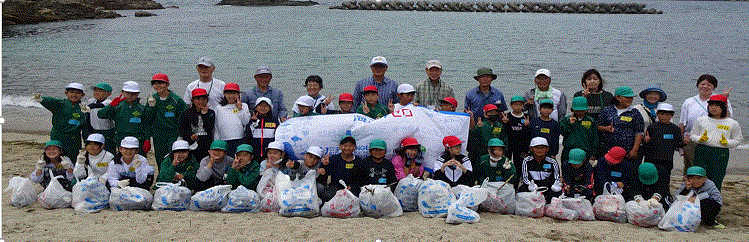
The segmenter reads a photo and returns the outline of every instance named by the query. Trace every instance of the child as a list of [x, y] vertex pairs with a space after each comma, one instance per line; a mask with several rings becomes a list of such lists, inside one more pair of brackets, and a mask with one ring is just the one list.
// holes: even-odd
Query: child
[[298, 117], [311, 116], [318, 115], [318, 113], [314, 112], [313, 108], [315, 100], [312, 97], [308, 96], [301, 96], [296, 100], [295, 105], [293, 109], [294, 115], [293, 113], [293, 117]]
[[534, 137], [530, 143], [530, 148], [532, 155], [526, 157], [523, 161], [521, 174], [522, 180], [518, 191], [523, 192], [531, 191], [531, 180], [538, 187], [545, 187], [549, 189], [544, 194], [547, 203], [550, 202], [552, 197], [556, 197], [561, 194], [562, 186], [561, 170], [558, 162], [552, 157], [548, 155], [549, 145], [548, 141], [542, 137]]
[[366, 185], [374, 184], [383, 185], [389, 185], [393, 191], [397, 182], [394, 168], [392, 164], [385, 156], [387, 149], [385, 141], [376, 138], [375, 140], [371, 141], [369, 147], [370, 156], [366, 158], [354, 167], [353, 174], [353, 179], [352, 192], [355, 194], [359, 194], [360, 188]]
[[237, 147], [243, 142], [243, 136], [245, 132], [245, 127], [250, 121], [250, 117], [248, 105], [240, 101], [240, 93], [239, 85], [235, 83], [227, 83], [224, 88], [224, 95], [215, 110], [216, 116], [214, 140], [224, 140], [227, 144], [226, 156], [233, 157]]
[[448, 136], [442, 139], [445, 150], [442, 155], [438, 157], [434, 165], [434, 174], [435, 180], [441, 180], [447, 182], [452, 187], [462, 184], [468, 186], [474, 186], [473, 170], [470, 159], [461, 153], [462, 149], [462, 142], [455, 136]]
[[365, 101], [357, 108], [356, 112], [367, 116], [371, 118], [376, 119], [383, 117], [389, 114], [388, 108], [378, 103], [379, 96], [377, 87], [370, 85], [361, 90]]
[[191, 100], [192, 106], [184, 112], [179, 121], [180, 125], [179, 128], [182, 139], [186, 141], [190, 144], [193, 156], [197, 160], [201, 160], [208, 155], [208, 150], [210, 145], [213, 140], [214, 134], [215, 112], [207, 107], [209, 99], [207, 91], [201, 88], [197, 88], [191, 91], [192, 98]]
[[634, 194], [632, 194], [632, 188], [636, 174], [629, 161], [625, 160], [626, 152], [623, 148], [616, 146], [608, 151], [604, 156], [604, 160], [598, 163], [595, 170], [594, 181], [594, 190], [596, 195], [602, 194], [606, 184], [611, 184], [610, 188], [612, 192], [617, 191], [628, 201], [633, 199]]
[[[401, 147], [394, 151], [395, 155], [392, 157], [391, 161], [395, 170], [396, 179], [400, 180], [410, 174], [418, 178], [423, 176], [425, 172], [423, 164], [424, 160], [423, 156], [422, 147], [415, 138], [407, 137], [401, 141]], [[400, 100], [404, 100], [402, 96]]]
[[138, 83], [132, 81], [128, 81], [123, 84], [122, 90], [122, 94], [110, 102], [110, 105], [103, 108], [98, 112], [97, 116], [102, 119], [112, 119], [115, 123], [115, 142], [121, 142], [122, 139], [129, 136], [134, 137], [140, 141], [139, 147], [143, 147], [139, 154], [144, 156], [150, 148], [150, 141], [147, 140], [146, 126], [142, 119], [145, 112], [143, 105], [139, 103], [138, 95], [140, 91]]
[[77, 157], [78, 153], [81, 148], [81, 129], [86, 126], [85, 122], [84, 111], [88, 111], [87, 106], [81, 106], [81, 99], [85, 94], [82, 85], [74, 82], [67, 85], [65, 89], [66, 99], [59, 99], [51, 97], [42, 97], [37, 92], [32, 99], [38, 102], [52, 113], [52, 128], [50, 132], [50, 139], [60, 142], [60, 147], [64, 150], [66, 154], [72, 157]]
[[301, 162], [292, 160], [286, 161], [286, 167], [290, 170], [289, 175], [291, 180], [300, 179], [304, 178], [308, 171], [312, 170], [316, 170], [318, 175], [317, 179], [319, 183], [323, 183], [328, 180], [324, 170], [321, 166], [329, 164], [329, 156], [324, 159], [322, 158], [323, 151], [320, 147], [314, 146], [310, 146], [307, 150], [304, 156], [304, 160]]
[[313, 98], [314, 102], [312, 110], [316, 113], [322, 113], [322, 109], [328, 105], [329, 105], [332, 100], [324, 95], [322, 95], [319, 93], [323, 87], [323, 81], [321, 77], [317, 75], [311, 75], [306, 78], [305, 83], [305, 87], [307, 91], [309, 97]]
[[500, 112], [496, 105], [492, 104], [488, 104], [483, 107], [484, 120], [479, 118], [479, 120], [475, 128], [471, 132], [474, 137], [469, 140], [476, 142], [471, 142], [471, 146], [469, 151], [469, 155], [472, 160], [480, 160], [482, 156], [487, 154], [487, 145], [489, 140], [493, 138], [497, 138], [503, 141], [504, 144], [508, 143], [507, 138], [507, 133], [502, 121], [504, 113]]
[[593, 172], [594, 170], [590, 163], [586, 159], [586, 152], [578, 148], [570, 150], [567, 161], [566, 163], [562, 163], [563, 185], [563, 191], [567, 197], [584, 196], [589, 200], [593, 201], [594, 197], [593, 186], [594, 188]]
[[284, 144], [278, 141], [274, 141], [269, 143], [266, 149], [267, 158], [260, 163], [260, 174], [266, 169], [273, 168], [283, 171], [282, 163], [284, 166], [288, 160], [288, 159], [284, 151]]
[[493, 138], [488, 141], [488, 154], [481, 157], [481, 161], [477, 168], [477, 176], [476, 183], [482, 183], [487, 178], [489, 178], [489, 182], [500, 182], [505, 181], [514, 185], [516, 178], [514, 165], [512, 161], [504, 155], [505, 145], [503, 141], [497, 138]]
[[572, 114], [563, 118], [560, 122], [561, 135], [563, 136], [563, 144], [564, 148], [561, 155], [562, 164], [566, 163], [571, 149], [580, 148], [590, 155], [589, 160], [597, 160], [594, 154], [598, 149], [598, 132], [595, 120], [592, 118], [586, 115], [588, 107], [587, 99], [583, 97], [575, 97], [571, 108]]
[[160, 182], [175, 183], [182, 180], [182, 185], [192, 190], [196, 189], [196, 176], [199, 166], [199, 164], [195, 158], [191, 155], [188, 142], [183, 140], [177, 140], [172, 145], [171, 150], [171, 154], [164, 158], [164, 160], [159, 168], [159, 173], [156, 182]]
[[354, 182], [354, 168], [361, 163], [361, 159], [353, 154], [356, 149], [356, 140], [351, 136], [344, 136], [339, 143], [339, 148], [341, 153], [330, 157], [330, 161], [328, 165], [323, 167], [328, 175], [331, 177], [329, 185], [326, 188], [321, 199], [331, 199], [337, 191], [344, 188], [339, 182], [339, 180], [343, 180], [349, 187], [355, 187]]
[[[89, 135], [85, 141], [85, 148], [86, 152], [78, 155], [73, 171], [74, 176], [80, 180], [85, 179], [91, 175], [94, 177], [102, 177], [107, 171], [108, 166], [115, 156], [107, 151], [103, 150], [106, 144], [105, 137], [101, 134], [95, 133]], [[91, 168], [92, 174], [88, 174], [88, 168]]]
[[255, 110], [253, 114], [249, 128], [245, 129], [245, 143], [253, 146], [253, 150], [261, 151], [258, 157], [260, 159], [266, 157], [265, 149], [269, 146], [267, 145], [275, 140], [275, 132], [280, 122], [278, 118], [273, 116], [272, 111], [272, 103], [270, 99], [265, 97], [256, 98], [255, 105]]
[[113, 139], [114, 137], [114, 124], [113, 120], [107, 119], [102, 119], [98, 117], [98, 111], [110, 104], [111, 99], [108, 99], [112, 92], [112, 88], [108, 83], [100, 82], [91, 87], [93, 91], [93, 98], [89, 99], [86, 104], [90, 110], [86, 116], [88, 123], [83, 135], [87, 137], [91, 134], [96, 133], [102, 134], [105, 138], [105, 145], [104, 150], [114, 154], [117, 146]]
[[40, 183], [45, 189], [52, 178], [49, 173], [51, 169], [54, 176], [63, 176], [65, 179], [57, 179], [67, 191], [72, 191], [72, 187], [74, 184], [75, 179], [73, 171], [73, 165], [69, 158], [65, 154], [62, 148], [62, 143], [56, 140], [51, 140], [45, 144], [44, 153], [41, 159], [36, 162], [35, 170], [30, 175], [30, 180], [33, 182]]
[[549, 99], [540, 100], [539, 109], [540, 116], [536, 118], [531, 119], [530, 124], [530, 133], [531, 137], [542, 137], [546, 139], [548, 143], [548, 151], [547, 155], [551, 157], [556, 157], [559, 147], [560, 126], [559, 122], [551, 118], [550, 116], [554, 110], [554, 103]]
[[708, 179], [714, 182], [719, 191], [721, 190], [723, 178], [724, 178], [729, 157], [729, 148], [734, 148], [738, 146], [743, 138], [741, 128], [738, 122], [728, 116], [727, 101], [727, 97], [722, 95], [714, 95], [708, 101], [708, 116], [703, 116], [697, 119], [691, 130], [691, 140], [698, 143], [695, 149], [695, 154], [694, 165], [705, 168]]
[[[399, 99], [398, 103], [394, 104], [391, 111], [392, 112], [398, 111], [404, 107], [412, 103], [413, 100], [416, 93], [416, 91], [412, 85], [404, 83], [405, 84], [400, 84], [397, 89]], [[413, 105], [417, 105], [419, 104], [415, 104]]]
[[658, 181], [659, 185], [668, 187], [670, 183], [671, 171], [673, 168], [673, 160], [674, 152], [684, 145], [682, 137], [682, 133], [679, 127], [670, 122], [674, 115], [674, 111], [673, 106], [667, 103], [660, 103], [657, 108], [657, 113], [658, 121], [652, 124], [648, 127], [643, 140], [648, 146], [645, 150], [644, 154], [646, 162], [652, 163], [657, 168], [659, 180]]
[[452, 97], [445, 97], [444, 99], [440, 100], [439, 101], [439, 111], [455, 112], [458, 104], [456, 99]]
[[227, 145], [225, 141], [221, 140], [214, 140], [211, 144], [209, 151], [209, 155], [200, 161], [200, 166], [196, 174], [197, 182], [196, 191], [201, 191], [213, 187], [213, 186], [226, 184], [225, 177], [229, 167], [231, 166], [234, 160], [232, 157], [226, 155], [226, 149]]
[[[715, 220], [722, 207], [722, 198], [720, 190], [717, 188], [715, 183], [706, 177], [706, 171], [704, 168], [697, 166], [693, 166], [687, 169], [684, 179], [684, 184], [677, 190], [676, 194], [681, 195], [687, 195], [692, 190], [700, 200], [701, 218], [702, 224], [717, 229], [722, 229], [726, 227]], [[690, 198], [690, 201], [694, 202], [694, 198]]]
[[659, 172], [654, 164], [647, 162], [642, 162], [638, 168], [638, 179], [634, 179], [634, 184], [630, 193], [634, 195], [633, 199], [637, 200], [639, 198], [648, 198], [656, 202], [660, 202], [666, 211], [669, 207], [669, 203], [672, 199], [668, 185], [664, 183], [658, 183], [659, 177]]
[[507, 139], [514, 141], [507, 145], [508, 149], [505, 153], [509, 159], [510, 156], [514, 163], [515, 171], [520, 171], [522, 168], [522, 162], [525, 157], [529, 155], [529, 151], [528, 149], [530, 142], [530, 127], [529, 129], [530, 121], [529, 116], [522, 111], [525, 103], [525, 99], [521, 95], [516, 95], [511, 98], [510, 106], [512, 110], [504, 115], [503, 122], [504, 127], [506, 127]]
[[238, 146], [235, 154], [235, 158], [227, 173], [226, 182], [232, 185], [233, 189], [236, 189], [240, 184], [248, 189], [255, 190], [260, 179], [260, 166], [254, 158], [252, 145], [244, 144]]
[[130, 136], [124, 137], [120, 143], [119, 152], [114, 158], [109, 165], [106, 176], [109, 186], [123, 188], [128, 186], [141, 188], [148, 190], [152, 185], [154, 178], [154, 170], [152, 166], [148, 165], [148, 160], [143, 156], [138, 154], [139, 142], [137, 138]]
[[179, 136], [179, 119], [183, 112], [188, 108], [186, 103], [181, 98], [168, 88], [170, 84], [168, 76], [161, 73], [157, 73], [152, 78], [151, 82], [152, 88], [157, 92], [147, 98], [147, 106], [144, 108], [145, 112], [145, 126], [150, 128], [154, 143], [155, 158], [157, 166], [160, 167], [164, 157], [168, 155], [170, 151], [170, 145], [174, 143]]
[[339, 106], [340, 110], [328, 110], [327, 107], [328, 105], [325, 103], [321, 104], [322, 108], [321, 110], [321, 114], [343, 114], [354, 113], [353, 106], [353, 96], [349, 93], [341, 93], [338, 98], [339, 102]]

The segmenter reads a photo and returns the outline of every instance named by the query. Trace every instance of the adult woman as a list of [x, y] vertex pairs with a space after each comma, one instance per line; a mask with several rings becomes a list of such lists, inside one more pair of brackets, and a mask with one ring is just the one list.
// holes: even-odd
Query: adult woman
[[612, 105], [605, 107], [600, 114], [597, 120], [598, 129], [600, 133], [600, 139], [601, 143], [598, 156], [600, 157], [613, 147], [618, 146], [623, 148], [627, 153], [628, 160], [633, 160], [637, 158], [641, 142], [642, 142], [644, 132], [643, 119], [639, 112], [631, 106], [633, 100], [634, 94], [630, 87], [625, 86], [619, 87], [615, 90], [614, 99], [612, 99]]
[[643, 103], [635, 105], [634, 108], [639, 111], [643, 118], [645, 130], [651, 124], [657, 121], [656, 109], [659, 103], [666, 101], [667, 97], [666, 93], [657, 85], [653, 84], [639, 93], [639, 96], [643, 99]]
[[714, 95], [708, 101], [708, 116], [699, 117], [694, 124], [690, 136], [692, 141], [696, 144], [694, 162], [697, 166], [703, 167], [707, 172], [708, 179], [714, 182], [719, 191], [721, 189], [722, 182], [725, 175], [727, 164], [729, 157], [729, 148], [734, 148], [740, 144], [743, 137], [739, 123], [728, 116], [727, 101], [727, 97], [720, 95]]
[[599, 72], [595, 69], [590, 69], [584, 73], [581, 83], [583, 90], [579, 91], [574, 94], [574, 97], [582, 96], [588, 99], [588, 110], [587, 115], [597, 119], [603, 108], [609, 105], [614, 96], [610, 92], [603, 90], [604, 82]]

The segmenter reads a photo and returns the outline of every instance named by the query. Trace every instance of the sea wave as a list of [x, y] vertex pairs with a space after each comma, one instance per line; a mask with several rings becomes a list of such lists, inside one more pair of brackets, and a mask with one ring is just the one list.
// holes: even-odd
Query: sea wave
[[32, 96], [7, 95], [2, 97], [2, 105], [5, 106], [17, 106], [30, 108], [32, 107], [39, 108], [43, 108], [43, 107], [40, 103], [33, 100], [32, 101]]

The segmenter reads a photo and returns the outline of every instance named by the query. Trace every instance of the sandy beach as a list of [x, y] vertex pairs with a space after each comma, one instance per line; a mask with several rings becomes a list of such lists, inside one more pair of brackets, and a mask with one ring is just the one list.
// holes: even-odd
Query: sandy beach
[[[664, 232], [656, 228], [642, 228], [629, 224], [619, 224], [602, 221], [577, 221], [569, 222], [547, 218], [534, 219], [510, 215], [503, 215], [481, 212], [481, 222], [474, 224], [450, 225], [444, 223], [444, 218], [428, 219], [417, 213], [406, 213], [398, 218], [376, 219], [363, 217], [354, 219], [312, 218], [286, 218], [274, 213], [257, 213], [229, 214], [217, 212], [129, 211], [118, 212], [107, 210], [93, 214], [83, 214], [70, 209], [46, 210], [37, 204], [22, 208], [12, 207], [9, 202], [11, 194], [3, 193], [2, 238], [6, 241], [131, 241], [139, 240], [162, 241], [170, 240], [185, 241], [207, 240], [212, 241], [263, 241], [278, 240], [311, 241], [352, 240], [373, 241], [379, 239], [383, 241], [476, 241], [480, 240], [501, 241], [650, 241], [749, 241], [749, 193], [749, 167], [747, 150], [732, 150], [727, 177], [724, 182], [724, 205], [718, 220], [728, 228], [720, 230], [712, 230], [702, 227], [695, 233]], [[43, 143], [48, 140], [48, 135], [12, 133], [4, 133], [2, 139], [2, 188], [7, 187], [7, 181], [14, 176], [28, 177], [34, 166], [32, 161], [38, 158]], [[677, 157], [673, 174], [681, 174], [681, 158]], [[681, 180], [675, 175], [672, 179], [672, 186]], [[149, 154], [149, 162], [153, 165], [153, 154]], [[38, 191], [42, 190], [41, 186], [35, 185]]]

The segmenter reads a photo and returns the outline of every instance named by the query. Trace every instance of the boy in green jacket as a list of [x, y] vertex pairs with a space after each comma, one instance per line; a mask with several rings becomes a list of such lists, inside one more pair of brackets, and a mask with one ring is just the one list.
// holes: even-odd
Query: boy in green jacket
[[[160, 182], [175, 183], [182, 180], [183, 181], [183, 185], [194, 191], [194, 187], [196, 178], [196, 174], [199, 167], [199, 163], [195, 159], [189, 152], [189, 145], [186, 141], [178, 140], [173, 143], [171, 147], [172, 151], [170, 155], [166, 157], [159, 167], [159, 173], [156, 182]], [[157, 189], [155, 185], [153, 189]]]
[[140, 104], [138, 96], [140, 92], [139, 86], [136, 82], [128, 81], [123, 84], [122, 93], [119, 97], [113, 99], [109, 106], [102, 108], [97, 114], [98, 117], [104, 119], [111, 119], [115, 121], [115, 142], [119, 144], [124, 137], [131, 136], [136, 137], [140, 142], [139, 147], [143, 147], [138, 154], [145, 156], [150, 149], [150, 142], [146, 130], [147, 125], [143, 123], [144, 106]]
[[564, 137], [563, 142], [564, 149], [563, 149], [561, 158], [564, 165], [568, 160], [570, 150], [577, 148], [584, 150], [587, 155], [586, 159], [592, 161], [596, 160], [595, 153], [598, 148], [598, 133], [595, 119], [587, 115], [588, 104], [586, 97], [575, 97], [573, 100], [572, 110], [573, 114], [565, 117], [564, 119], [560, 120], [560, 134]]
[[254, 158], [252, 145], [247, 144], [243, 144], [238, 146], [232, 166], [228, 170], [226, 180], [227, 183], [232, 185], [233, 189], [236, 189], [240, 184], [248, 189], [255, 190], [260, 178], [260, 166]]
[[177, 95], [167, 88], [170, 86], [168, 75], [157, 73], [152, 78], [151, 83], [152, 87], [156, 92], [147, 99], [147, 106], [145, 106], [144, 125], [149, 126], [152, 133], [156, 162], [159, 168], [166, 155], [170, 152], [169, 145], [175, 142], [179, 135], [179, 119], [182, 114], [187, 108], [187, 104]]
[[361, 104], [357, 109], [356, 112], [367, 116], [373, 119], [378, 119], [388, 115], [389, 113], [388, 108], [384, 106], [378, 102], [379, 96], [377, 86], [370, 85], [362, 89], [362, 93], [364, 100]]
[[469, 135], [474, 136], [473, 139], [469, 138], [471, 145], [469, 148], [469, 158], [473, 160], [479, 160], [484, 155], [489, 154], [487, 145], [490, 139], [497, 138], [501, 140], [504, 144], [508, 144], [507, 133], [502, 122], [504, 115], [495, 104], [488, 104], [483, 107], [483, 114], [484, 112], [483, 120], [480, 118], [474, 129], [469, 132]]
[[50, 139], [61, 141], [63, 150], [68, 157], [77, 157], [78, 153], [81, 148], [81, 135], [82, 127], [86, 126], [86, 121], [84, 113], [89, 111], [86, 105], [81, 106], [81, 99], [85, 94], [82, 85], [74, 82], [66, 86], [65, 90], [66, 99], [59, 99], [51, 97], [42, 97], [37, 93], [34, 94], [32, 99], [38, 102], [52, 113], [52, 128], [50, 132]]
[[497, 138], [493, 138], [488, 141], [488, 150], [489, 154], [482, 156], [479, 165], [475, 169], [477, 176], [477, 183], [481, 184], [487, 177], [490, 182], [500, 182], [505, 181], [514, 184], [514, 180], [517, 180], [515, 176], [515, 169], [513, 161], [504, 156], [504, 150], [506, 146], [503, 141]]

